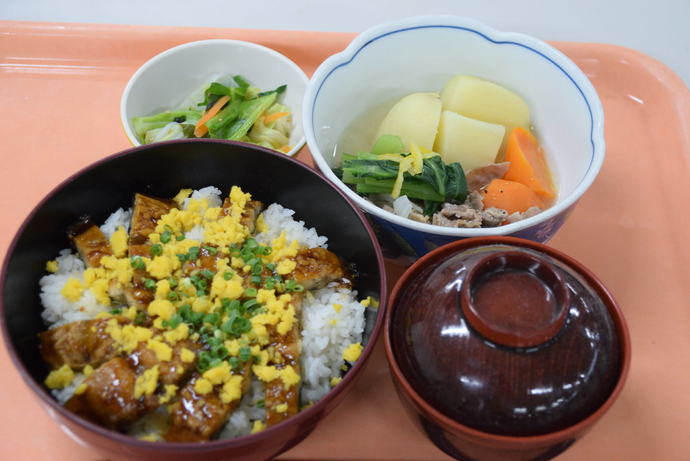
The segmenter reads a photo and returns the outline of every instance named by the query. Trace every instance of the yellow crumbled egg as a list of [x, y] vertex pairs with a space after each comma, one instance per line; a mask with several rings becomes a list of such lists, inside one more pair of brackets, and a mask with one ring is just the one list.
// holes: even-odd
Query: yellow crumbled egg
[[179, 260], [174, 259], [168, 256], [155, 256], [153, 260], [148, 261], [146, 264], [146, 268], [150, 275], [158, 279], [170, 277], [175, 269], [176, 269], [174, 260], [179, 264]]
[[229, 194], [229, 198], [232, 204], [242, 209], [246, 206], [247, 202], [251, 200], [251, 193], [244, 193], [240, 187], [236, 186], [232, 186]]
[[268, 231], [268, 227], [265, 221], [264, 213], [261, 213], [258, 217], [255, 224], [256, 232], [259, 233], [266, 232]]
[[56, 370], [51, 371], [47, 377], [44, 383], [50, 389], [61, 389], [67, 387], [74, 379], [75, 375], [72, 369], [66, 364]]
[[275, 330], [281, 335], [285, 335], [293, 328], [295, 321], [295, 314], [294, 307], [291, 305], [280, 314], [280, 320]]
[[343, 355], [344, 360], [349, 362], [353, 362], [357, 360], [360, 356], [364, 347], [359, 343], [352, 343], [344, 350]]
[[120, 326], [116, 318], [111, 318], [108, 322], [105, 330], [113, 339], [122, 351], [127, 352], [133, 351], [137, 346], [139, 342], [146, 342], [153, 336], [153, 332], [149, 329], [132, 325]]
[[342, 310], [343, 306], [342, 304], [334, 303], [333, 305], [333, 309], [338, 313]]
[[[133, 274], [133, 269], [129, 258], [116, 258], [112, 256], [104, 256], [101, 260], [101, 266], [109, 272], [104, 276], [109, 279], [116, 279], [119, 283], [124, 284], [128, 283], [131, 281]], [[141, 258], [144, 262], [149, 258]]]
[[161, 440], [160, 436], [154, 433], [150, 433], [150, 434], [143, 435], [138, 437], [139, 440], [151, 442], [157, 442]]
[[280, 377], [280, 373], [275, 366], [265, 365], [254, 365], [252, 368], [253, 373], [262, 381], [269, 382]]
[[210, 292], [210, 297], [225, 298], [233, 300], [238, 298], [245, 292], [241, 277], [234, 277], [229, 280], [225, 280], [222, 273], [218, 273], [213, 279]]
[[208, 370], [204, 372], [202, 376], [214, 385], [224, 383], [228, 381], [232, 375], [231, 369], [229, 363], [226, 361], [222, 361], [221, 364]]
[[375, 299], [370, 296], [360, 302], [361, 305], [365, 307], [370, 307], [374, 309], [378, 308], [379, 306], [379, 302]]
[[220, 216], [222, 209], [221, 207], [211, 207], [213, 208], [208, 208], [204, 213], [204, 220], [207, 221], [217, 221]]
[[342, 378], [340, 377], [333, 377], [332, 379], [331, 377], [330, 384], [333, 388], [334, 387], [342, 381]]
[[128, 246], [128, 236], [126, 231], [123, 226], [119, 226], [117, 230], [114, 232], [110, 238], [110, 245], [114, 256], [120, 258], [126, 255]]
[[166, 343], [155, 338], [151, 338], [147, 343], [147, 348], [153, 351], [159, 361], [170, 361], [172, 358], [172, 348]]
[[91, 365], [87, 365], [83, 368], [82, 372], [86, 377], [90, 376], [93, 371], [93, 367]]
[[288, 408], [288, 407], [287, 403], [281, 403], [275, 407], [275, 410], [279, 413], [283, 413], [287, 412]]
[[163, 335], [166, 341], [172, 344], [174, 344], [179, 341], [189, 338], [189, 326], [185, 323], [180, 323], [177, 327], [171, 330], [164, 332]]
[[210, 381], [204, 378], [200, 378], [195, 381], [194, 388], [195, 393], [200, 395], [204, 395], [209, 393], [213, 390], [213, 386]]
[[176, 310], [174, 306], [170, 301], [166, 300], [154, 299], [149, 305], [147, 310], [150, 316], [157, 316], [164, 320], [168, 320], [175, 314]]
[[283, 259], [285, 260], [280, 261], [276, 267], [276, 272], [281, 275], [286, 275], [292, 272], [296, 267], [296, 262], [293, 260], [287, 259]]
[[66, 299], [71, 302], [75, 302], [79, 300], [83, 294], [84, 288], [80, 280], [74, 277], [69, 277], [61, 291], [62, 296]]
[[182, 348], [180, 354], [180, 359], [185, 363], [190, 363], [194, 361], [195, 359], [195, 353], [190, 350], [186, 348]]
[[195, 312], [209, 312], [213, 305], [211, 301], [206, 297], [197, 297], [192, 303], [192, 310]]
[[288, 365], [280, 371], [280, 378], [283, 382], [285, 388], [291, 387], [297, 385], [300, 381], [300, 377], [299, 373], [297, 373], [293, 367]]
[[137, 399], [144, 395], [149, 395], [153, 394], [158, 384], [159, 370], [157, 364], [151, 368], [144, 371], [135, 381], [134, 396]]
[[283, 231], [278, 238], [275, 239], [271, 242], [272, 252], [266, 257], [269, 261], [276, 262], [286, 258], [295, 257], [299, 249], [299, 241], [293, 240], [288, 246], [285, 231]]
[[163, 279], [156, 282], [155, 298], [160, 299], [166, 299], [171, 290], [170, 284], [167, 279]]
[[46, 265], [45, 267], [46, 271], [53, 273], [57, 273], [59, 266], [56, 260], [46, 261]]
[[240, 223], [241, 214], [235, 216], [225, 216], [215, 221], [207, 222], [204, 227], [204, 241], [222, 247], [226, 247], [231, 244], [243, 242], [248, 235], [248, 229]]
[[252, 427], [251, 432], [252, 434], [257, 433], [265, 429], [265, 424], [260, 420], [255, 420]]
[[135, 320], [138, 312], [136, 308], [137, 307], [131, 306], [123, 311], [122, 314], [124, 317], [130, 320]]
[[97, 302], [102, 305], [107, 306], [111, 306], [111, 301], [108, 292], [109, 285], [107, 280], [103, 279], [98, 279], [93, 282], [89, 287], [89, 289], [93, 294]]
[[153, 320], [153, 325], [155, 329], [160, 330], [164, 329], [163, 322], [164, 321], [162, 318], [158, 317]]
[[87, 389], [88, 385], [85, 381], [75, 388], [74, 393], [75, 395], [79, 395], [81, 394]]
[[238, 356], [240, 347], [241, 347], [240, 343], [238, 339], [233, 339], [231, 340], [227, 340], [223, 343], [228, 352], [229, 356]]
[[337, 319], [331, 319], [329, 322], [330, 325], [332, 326], [336, 326], [338, 322]]
[[173, 199], [180, 207], [182, 206], [185, 199], [189, 197], [192, 193], [192, 189], [181, 189], [176, 195]]
[[169, 385], [165, 385], [164, 389], [165, 391], [164, 395], [160, 397], [159, 402], [159, 403], [164, 404], [171, 400], [170, 399], [174, 397], [178, 389], [178, 386], [173, 384], [167, 384]]
[[227, 404], [233, 401], [238, 400], [242, 397], [242, 385], [243, 377], [240, 375], [232, 375], [224, 384], [221, 391], [220, 396], [222, 401]]

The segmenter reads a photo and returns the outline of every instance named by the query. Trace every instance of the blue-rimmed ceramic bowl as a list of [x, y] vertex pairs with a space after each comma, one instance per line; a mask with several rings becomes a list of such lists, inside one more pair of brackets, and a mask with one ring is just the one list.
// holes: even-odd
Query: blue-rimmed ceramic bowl
[[[316, 70], [307, 89], [303, 109], [305, 136], [310, 150], [319, 169], [365, 211], [372, 220], [388, 257], [414, 259], [441, 245], [460, 238], [484, 236], [511, 235], [543, 243], [549, 240], [564, 222], [578, 200], [593, 182], [603, 163], [605, 150], [602, 106], [594, 88], [580, 69], [562, 53], [540, 40], [521, 34], [500, 32], [473, 20], [450, 16], [423, 16], [379, 25], [361, 34], [343, 51], [329, 58]], [[339, 179], [332, 170], [339, 162], [339, 154], [344, 151], [367, 150], [371, 147], [378, 125], [395, 101], [412, 92], [429, 91], [438, 92], [451, 77], [460, 74], [469, 74], [495, 82], [521, 95], [529, 105], [535, 130], [546, 152], [559, 194], [554, 205], [536, 216], [514, 223], [494, 228], [464, 229], [448, 228], [415, 222], [386, 211], [359, 196]]]

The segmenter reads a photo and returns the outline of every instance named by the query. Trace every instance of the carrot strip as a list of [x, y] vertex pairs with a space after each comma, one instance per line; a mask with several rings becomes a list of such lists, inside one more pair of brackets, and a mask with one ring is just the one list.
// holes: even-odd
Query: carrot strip
[[288, 153], [291, 149], [292, 148], [288, 145], [283, 145], [285, 146], [281, 146], [278, 150], [284, 153]]
[[265, 125], [266, 124], [272, 122], [286, 116], [290, 115], [290, 112], [278, 112], [270, 114], [264, 116], [263, 120]]
[[201, 137], [205, 135], [208, 131], [208, 127], [206, 126], [206, 122], [215, 116], [230, 99], [230, 96], [226, 95], [218, 99], [214, 105], [204, 113], [195, 126], [194, 135], [197, 137]]

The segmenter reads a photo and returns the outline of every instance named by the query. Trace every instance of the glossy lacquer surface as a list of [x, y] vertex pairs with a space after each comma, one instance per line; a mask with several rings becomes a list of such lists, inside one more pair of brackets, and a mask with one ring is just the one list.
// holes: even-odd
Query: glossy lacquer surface
[[[549, 258], [569, 295], [564, 323], [552, 338], [531, 347], [515, 347], [494, 342], [478, 332], [473, 321], [463, 314], [461, 296], [469, 275], [493, 253], [505, 255], [505, 251], [532, 254], [533, 250], [501, 245], [488, 245], [458, 253], [437, 265], [430, 265], [415, 276], [400, 294], [392, 316], [391, 331], [405, 333], [391, 335], [393, 349], [401, 369], [415, 391], [432, 406], [461, 424], [494, 434], [517, 436], [546, 434], [573, 425], [595, 411], [608, 397], [618, 381], [621, 369], [621, 354], [616, 327], [604, 303], [586, 282], [571, 269]], [[512, 269], [497, 276], [494, 268], [493, 273], [499, 288], [506, 289], [513, 302], [508, 302], [503, 293], [493, 290], [489, 294], [505, 309], [493, 315], [493, 325], [517, 332], [523, 325], [509, 320], [520, 309], [519, 296], [526, 289], [546, 297], [546, 305], [554, 306], [552, 290], [526, 269]], [[476, 281], [480, 291], [487, 282], [485, 273], [483, 279]], [[549, 314], [542, 319], [546, 325], [556, 317]], [[540, 310], [531, 317], [547, 314], [549, 310]], [[488, 306], [491, 300], [483, 299], [483, 305]]]

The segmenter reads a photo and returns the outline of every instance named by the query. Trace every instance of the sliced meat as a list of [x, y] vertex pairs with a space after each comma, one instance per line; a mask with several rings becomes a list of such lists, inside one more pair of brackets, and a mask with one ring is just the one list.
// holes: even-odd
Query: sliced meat
[[482, 223], [483, 227], [496, 227], [501, 225], [505, 221], [508, 216], [508, 211], [495, 207], [491, 207], [481, 212], [482, 218]]
[[[41, 354], [46, 362], [50, 365], [52, 369], [56, 369], [66, 364], [76, 370], [81, 370], [87, 365], [97, 367], [116, 356], [117, 352], [113, 339], [106, 331], [107, 323], [110, 319], [106, 318], [77, 321], [47, 330], [39, 334]], [[119, 324], [129, 323], [127, 319], [123, 317], [117, 317]]]
[[118, 357], [110, 360], [99, 367], [85, 380], [86, 388], [83, 393], [74, 395], [65, 405], [66, 408], [84, 418], [103, 425], [109, 428], [120, 429], [135, 421], [145, 413], [158, 406], [158, 398], [154, 395], [135, 398], [135, 386], [137, 375], [135, 371], [125, 359]]
[[464, 204], [460, 205], [448, 203], [445, 203], [440, 211], [434, 214], [432, 218], [432, 222], [434, 225], [438, 225], [446, 227], [467, 228], [477, 228], [481, 227], [482, 221], [482, 217], [480, 212]]
[[509, 215], [506, 219], [506, 223], [510, 223], [517, 222], [521, 220], [526, 219], [535, 215], [543, 211], [540, 207], [533, 206], [529, 208], [523, 212], [515, 212]]
[[[199, 376], [197, 375], [189, 381], [185, 387], [181, 390], [177, 401], [168, 407], [171, 418], [171, 424], [167, 432], [164, 436], [165, 440], [172, 442], [196, 442], [208, 440], [212, 437], [224, 426], [231, 412], [239, 406], [241, 398], [228, 403], [223, 402], [220, 396], [220, 386], [216, 386], [211, 392], [204, 395], [197, 394], [194, 389], [195, 384]], [[246, 362], [241, 373], [245, 378], [242, 382], [242, 394], [248, 390], [251, 380], [247, 378], [250, 374], [251, 362]]]
[[[244, 206], [240, 223], [247, 228], [250, 234], [254, 233], [256, 225], [256, 221], [263, 208], [263, 203], [255, 200], [251, 200]], [[232, 206], [232, 202], [229, 196], [223, 201], [223, 214], [229, 214], [229, 210]]]
[[[266, 384], [264, 397], [266, 414], [266, 424], [269, 426], [274, 425], [299, 412], [299, 383], [291, 386], [285, 386], [284, 382], [280, 379], [276, 379]], [[271, 345], [278, 354], [282, 357], [282, 362], [273, 364], [279, 369], [289, 365], [298, 373], [300, 369], [300, 350], [299, 327], [296, 321], [293, 327], [286, 335], [279, 335], [274, 329], [271, 333]]]
[[299, 251], [295, 257], [296, 266], [293, 272], [293, 276], [296, 282], [304, 286], [305, 290], [310, 290], [320, 288], [326, 285], [330, 282], [341, 278], [346, 275], [345, 270], [340, 260], [335, 254], [324, 248], [316, 247], [318, 248], [304, 249]]
[[88, 216], [84, 216], [76, 223], [71, 226], [68, 230], [68, 235], [82, 258], [88, 267], [99, 267], [101, 258], [107, 255], [112, 255], [112, 251], [108, 240], [98, 226]]
[[165, 385], [170, 384], [177, 384], [187, 381], [196, 367], [196, 360], [189, 362], [184, 362], [181, 358], [182, 349], [187, 349], [196, 353], [200, 347], [196, 342], [189, 340], [178, 341], [178, 342], [171, 346], [172, 352], [172, 358], [168, 361], [160, 361], [153, 350], [147, 347], [147, 343], [141, 343], [134, 352], [128, 356], [128, 360], [133, 367], [139, 371], [151, 368], [158, 364], [159, 378], [159, 382]]
[[130, 227], [129, 246], [129, 255], [151, 257], [150, 248], [151, 244], [148, 241], [148, 237], [155, 229], [159, 218], [167, 213], [174, 208], [177, 208], [177, 204], [172, 200], [156, 198], [137, 193], [135, 196]]
[[484, 209], [482, 194], [478, 191], [471, 191], [468, 195], [464, 203], [466, 205], [470, 207], [475, 210], [480, 211]]
[[493, 179], [501, 179], [504, 177], [510, 166], [510, 162], [502, 162], [500, 163], [495, 163], [482, 167], [473, 169], [467, 173], [466, 178], [469, 191], [475, 191], [487, 186]]

